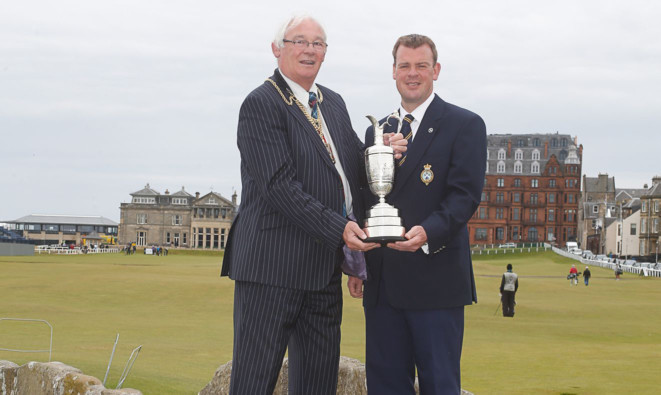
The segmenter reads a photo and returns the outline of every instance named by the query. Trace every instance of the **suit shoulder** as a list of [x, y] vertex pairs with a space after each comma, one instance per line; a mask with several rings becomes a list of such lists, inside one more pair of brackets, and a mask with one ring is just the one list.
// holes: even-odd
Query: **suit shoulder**
[[468, 120], [474, 119], [478, 119], [483, 120], [477, 113], [451, 103], [445, 102], [447, 114], [449, 114], [460, 117], [465, 118]]

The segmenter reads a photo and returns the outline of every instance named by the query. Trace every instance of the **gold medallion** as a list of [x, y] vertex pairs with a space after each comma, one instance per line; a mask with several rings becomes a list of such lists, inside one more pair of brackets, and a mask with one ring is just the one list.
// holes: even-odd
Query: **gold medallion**
[[431, 165], [429, 164], [425, 164], [424, 166], [424, 170], [421, 172], [420, 177], [421, 181], [427, 186], [432, 182], [434, 178], [434, 174], [432, 170], [431, 169]]

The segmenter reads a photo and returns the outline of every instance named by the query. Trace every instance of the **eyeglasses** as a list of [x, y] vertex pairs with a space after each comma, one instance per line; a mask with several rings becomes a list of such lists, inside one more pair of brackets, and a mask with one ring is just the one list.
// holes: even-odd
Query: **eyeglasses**
[[293, 44], [295, 48], [300, 49], [307, 49], [311, 44], [315, 51], [323, 51], [327, 48], [328, 44], [323, 42], [318, 41], [310, 42], [306, 40], [291, 40], [283, 39], [283, 42], [287, 42]]

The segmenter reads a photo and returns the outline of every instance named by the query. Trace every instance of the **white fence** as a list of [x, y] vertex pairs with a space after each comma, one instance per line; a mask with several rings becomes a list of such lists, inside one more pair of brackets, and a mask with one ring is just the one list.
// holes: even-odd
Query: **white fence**
[[493, 255], [513, 253], [532, 252], [537, 252], [550, 250], [551, 246], [545, 243], [530, 243], [530, 246], [526, 247], [525, 244], [521, 247], [513, 247], [501, 248], [494, 244], [489, 249], [488, 245], [481, 249], [477, 250], [471, 250], [471, 255]]
[[[583, 264], [588, 265], [597, 266], [614, 270], [619, 266], [620, 269], [625, 272], [652, 277], [661, 277], [661, 271], [659, 264], [643, 263], [638, 263], [628, 264], [625, 260], [613, 258], [596, 259], [596, 257], [586, 258], [580, 255], [573, 254], [567, 251], [554, 247], [551, 248], [555, 253], [580, 262]], [[648, 267], [653, 265], [655, 267]]]
[[39, 254], [45, 253], [46, 254], [64, 254], [68, 255], [89, 254], [114, 253], [120, 252], [120, 247], [94, 248], [89, 248], [85, 249], [78, 247], [71, 248], [67, 246], [58, 246], [40, 245], [35, 247], [35, 252]]

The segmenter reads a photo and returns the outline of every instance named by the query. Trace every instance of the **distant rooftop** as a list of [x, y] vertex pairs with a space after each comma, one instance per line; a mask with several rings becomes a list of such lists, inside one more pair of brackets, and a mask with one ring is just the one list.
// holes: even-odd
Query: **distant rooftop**
[[107, 218], [100, 216], [80, 216], [62, 215], [40, 214], [31, 214], [12, 221], [6, 221], [7, 223], [44, 224], [56, 224], [79, 225], [111, 226], [117, 226], [119, 224]]

